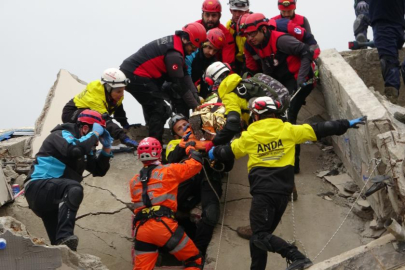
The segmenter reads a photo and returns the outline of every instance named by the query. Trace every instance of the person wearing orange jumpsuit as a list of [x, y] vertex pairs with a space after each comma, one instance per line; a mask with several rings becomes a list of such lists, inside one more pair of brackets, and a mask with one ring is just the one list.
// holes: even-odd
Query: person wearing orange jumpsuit
[[138, 157], [142, 161], [144, 166], [139, 173], [132, 178], [130, 182], [130, 191], [135, 213], [134, 224], [136, 230], [135, 235], [135, 249], [134, 270], [149, 270], [153, 269], [158, 258], [158, 249], [162, 249], [167, 251], [184, 263], [185, 269], [194, 270], [203, 269], [203, 260], [199, 251], [191, 239], [185, 234], [183, 229], [174, 218], [177, 207], [177, 194], [179, 184], [199, 173], [202, 168], [202, 159], [201, 154], [197, 152], [192, 144], [186, 146], [186, 153], [191, 157], [183, 163], [174, 163], [166, 165], [161, 165], [161, 160], [162, 148], [160, 142], [156, 139], [151, 137], [147, 137], [140, 142], [138, 148]]

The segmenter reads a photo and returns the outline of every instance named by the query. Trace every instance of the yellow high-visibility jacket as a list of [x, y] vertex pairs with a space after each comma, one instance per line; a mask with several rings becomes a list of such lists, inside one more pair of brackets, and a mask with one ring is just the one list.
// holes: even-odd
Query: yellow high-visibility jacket
[[229, 30], [230, 34], [234, 37], [236, 48], [236, 54], [235, 59], [240, 62], [244, 62], [244, 45], [246, 41], [246, 38], [241, 36], [236, 35], [235, 32], [236, 32], [234, 28], [232, 26], [231, 28], [232, 20], [229, 20], [226, 24], [226, 28]]

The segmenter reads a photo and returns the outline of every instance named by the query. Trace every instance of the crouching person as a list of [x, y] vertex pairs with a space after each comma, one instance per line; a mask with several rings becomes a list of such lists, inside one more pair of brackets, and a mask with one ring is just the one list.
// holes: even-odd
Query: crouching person
[[[32, 168], [25, 182], [25, 196], [31, 210], [42, 219], [52, 245], [67, 245], [71, 250], [76, 251], [78, 244], [78, 237], [74, 235], [75, 219], [78, 210], [83, 198], [83, 188], [80, 182], [84, 179], [82, 174], [85, 169], [95, 176], [104, 176], [109, 168], [109, 161], [112, 156], [110, 152], [112, 138], [105, 129], [105, 122], [102, 118], [100, 113], [87, 109], [80, 113], [76, 123], [66, 123], [55, 127], [44, 141], [38, 153]], [[101, 153], [97, 157], [93, 151], [100, 140], [103, 146]]]
[[250, 192], [253, 197], [250, 213], [250, 223], [253, 233], [250, 240], [251, 264], [251, 269], [265, 270], [267, 261], [267, 252], [275, 252], [286, 258], [289, 263], [288, 270], [308, 268], [313, 263], [293, 245], [291, 245], [281, 238], [273, 234], [279, 223], [286, 208], [294, 186], [294, 167], [295, 145], [303, 143], [308, 140], [315, 141], [323, 137], [333, 135], [342, 135], [350, 128], [358, 128], [359, 124], [365, 125], [365, 117], [349, 121], [345, 120], [328, 121], [313, 124], [293, 125], [280, 119], [280, 110], [282, 103], [269, 97], [259, 97], [249, 104], [254, 122], [242, 134], [240, 138], [233, 141], [230, 146], [217, 146], [209, 151], [210, 159], [224, 160], [249, 156], [248, 165], [248, 175], [250, 187]]
[[144, 166], [139, 173], [132, 178], [130, 182], [130, 190], [135, 214], [134, 225], [136, 229], [135, 236], [135, 253], [134, 270], [149, 270], [153, 269], [158, 257], [158, 249], [163, 249], [174, 255], [177, 259], [184, 262], [185, 269], [190, 269], [195, 270], [203, 268], [203, 262], [201, 254], [194, 244], [192, 240], [185, 234], [183, 229], [174, 218], [177, 207], [177, 194], [179, 184], [196, 175], [202, 168], [202, 159], [201, 154], [197, 152], [193, 146], [188, 146], [185, 153], [191, 157], [183, 163], [174, 163], [166, 165], [161, 165], [161, 160], [162, 148], [160, 142], [156, 139], [151, 137], [147, 137], [140, 142], [138, 148], [138, 156]]

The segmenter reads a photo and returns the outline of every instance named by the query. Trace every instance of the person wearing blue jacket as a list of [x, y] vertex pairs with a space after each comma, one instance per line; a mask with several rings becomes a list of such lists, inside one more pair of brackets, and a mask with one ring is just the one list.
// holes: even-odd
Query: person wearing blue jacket
[[[26, 198], [30, 208], [43, 222], [50, 241], [52, 245], [67, 245], [72, 251], [77, 251], [78, 238], [74, 233], [75, 219], [80, 205], [83, 199], [83, 188], [80, 182], [84, 179], [82, 175], [85, 169], [95, 176], [104, 176], [110, 168], [109, 160], [112, 156], [111, 151], [111, 143], [113, 139], [105, 128], [105, 121], [98, 112], [87, 109], [80, 113], [76, 123], [66, 123], [55, 127], [44, 141], [39, 151], [36, 155], [34, 163], [24, 185]], [[103, 147], [101, 152], [97, 157], [93, 151], [100, 140]]]

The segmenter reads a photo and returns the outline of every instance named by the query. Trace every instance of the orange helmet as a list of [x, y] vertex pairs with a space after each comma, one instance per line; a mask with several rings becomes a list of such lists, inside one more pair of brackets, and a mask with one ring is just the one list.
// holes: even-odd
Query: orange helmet
[[263, 25], [268, 26], [269, 19], [268, 19], [261, 13], [252, 13], [254, 14], [249, 14], [246, 18], [243, 24], [241, 20], [240, 30], [244, 33], [247, 33], [257, 31], [259, 27]]
[[206, 31], [205, 27], [202, 24], [195, 22], [185, 25], [181, 30], [187, 33], [188, 33], [190, 42], [195, 46], [197, 47], [201, 47], [201, 45], [206, 39]]
[[222, 9], [221, 3], [217, 0], [205, 0], [203, 3], [202, 7], [202, 11], [204, 12], [217, 13], [221, 13]]
[[278, 0], [278, 6], [279, 10], [295, 10], [296, 8], [296, 1], [298, 0]]
[[226, 42], [224, 33], [218, 28], [212, 28], [214, 29], [210, 29], [207, 33], [207, 41], [209, 41], [215, 48], [219, 50], [222, 49]]

